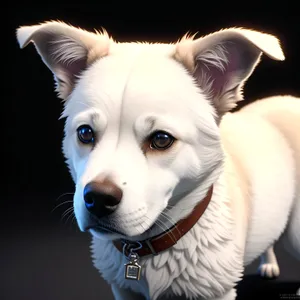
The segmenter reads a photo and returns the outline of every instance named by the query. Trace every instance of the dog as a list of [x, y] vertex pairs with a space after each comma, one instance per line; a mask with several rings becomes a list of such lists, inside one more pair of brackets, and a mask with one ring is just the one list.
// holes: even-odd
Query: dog
[[289, 95], [271, 97], [258, 100], [236, 112], [231, 111], [243, 99], [242, 92], [243, 86], [259, 62], [262, 54], [280, 62], [285, 59], [278, 39], [272, 35], [243, 28], [229, 28], [198, 38], [188, 35], [171, 44], [130, 42], [118, 43], [105, 31], [90, 32], [59, 21], [52, 21], [32, 26], [23, 26], [17, 29], [17, 38], [21, 48], [32, 42], [45, 64], [53, 73], [59, 98], [65, 102], [61, 118], [65, 119], [65, 136], [63, 142], [63, 150], [70, 173], [75, 183], [74, 212], [80, 230], [90, 232], [92, 239], [92, 254], [94, 265], [111, 287], [115, 300], [157, 299], [162, 296], [181, 296], [192, 299], [232, 300], [236, 298], [236, 285], [241, 279], [246, 265], [261, 255], [260, 274], [266, 277], [279, 276], [279, 269], [272, 245], [282, 237], [291, 253], [300, 259], [300, 99]]

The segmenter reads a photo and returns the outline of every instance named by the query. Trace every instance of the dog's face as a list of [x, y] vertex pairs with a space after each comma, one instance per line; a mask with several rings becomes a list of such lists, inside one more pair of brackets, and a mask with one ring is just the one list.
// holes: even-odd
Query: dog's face
[[[105, 238], [128, 237], [136, 238], [148, 233], [155, 223], [162, 231], [186, 215], [201, 198], [210, 184], [216, 179], [217, 170], [221, 170], [223, 156], [218, 127], [222, 114], [234, 107], [236, 102], [241, 99], [240, 92], [243, 83], [251, 73], [262, 51], [276, 59], [284, 59], [278, 41], [272, 36], [242, 29], [230, 29], [196, 40], [185, 38], [175, 44], [117, 44], [105, 34], [93, 34], [59, 23], [54, 22], [36, 26], [19, 28], [18, 37], [22, 46], [32, 40], [47, 66], [53, 71], [61, 98], [65, 99], [65, 108], [63, 114], [66, 120], [63, 148], [76, 188], [74, 203], [75, 214], [81, 230], [90, 230], [94, 235]], [[185, 210], [175, 209], [188, 198], [189, 202]], [[188, 197], [194, 191], [194, 197]]]
[[[179, 63], [172, 59], [164, 56], [151, 59], [147, 50], [132, 63], [132, 57], [122, 58], [108, 57], [95, 63], [83, 75], [66, 105], [65, 114], [67, 118], [64, 152], [68, 158], [76, 183], [76, 192], [74, 201], [75, 211], [79, 225], [83, 229], [91, 224], [90, 216], [83, 198], [85, 187], [91, 182], [110, 181], [122, 190], [122, 199], [113, 213], [100, 219], [104, 224], [128, 236], [138, 235], [149, 228], [167, 206], [171, 198], [178, 197], [197, 186], [221, 159], [218, 129], [215, 119], [213, 108], [204, 96], [200, 95], [191, 78]], [[89, 144], [82, 143], [77, 131], [82, 125], [91, 130], [94, 140]], [[105, 79], [101, 81], [101, 74], [106, 74]]]

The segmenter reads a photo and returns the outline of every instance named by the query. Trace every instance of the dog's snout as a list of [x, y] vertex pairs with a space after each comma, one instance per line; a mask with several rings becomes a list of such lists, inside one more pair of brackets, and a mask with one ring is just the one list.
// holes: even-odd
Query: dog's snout
[[121, 189], [115, 184], [111, 180], [106, 179], [102, 181], [95, 180], [89, 183], [85, 186], [84, 191], [84, 199], [86, 207], [90, 213], [94, 215], [99, 218], [107, 216], [115, 211], [122, 198], [123, 193]]

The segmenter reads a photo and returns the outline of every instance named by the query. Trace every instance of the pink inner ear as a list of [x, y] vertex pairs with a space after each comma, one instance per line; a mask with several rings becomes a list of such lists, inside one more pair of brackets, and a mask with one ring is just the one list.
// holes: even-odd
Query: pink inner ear
[[84, 71], [87, 65], [87, 59], [85, 56], [84, 58], [80, 58], [71, 62], [63, 62], [59, 63], [59, 66], [69, 78], [69, 79], [72, 83], [79, 76], [82, 71]]
[[[217, 97], [237, 87], [246, 76], [248, 75], [257, 59], [259, 49], [249, 45], [249, 42], [242, 39], [238, 39], [222, 42], [223, 50], [228, 62], [222, 61], [223, 68], [221, 69], [219, 66], [209, 62], [210, 61], [201, 62], [201, 55], [196, 67], [195, 76], [200, 86], [204, 91], [208, 90], [207, 86], [202, 85], [210, 85], [209, 93], [213, 97]], [[215, 52], [216, 57], [219, 52]], [[205, 79], [209, 78], [209, 80]]]
[[[68, 60], [55, 58], [52, 58], [51, 64], [56, 70], [60, 70], [61, 71], [57, 73], [59, 74], [65, 74], [63, 75], [68, 77], [66, 78], [58, 78], [63, 81], [67, 81], [71, 84], [73, 85], [76, 79], [81, 73], [81, 72], [85, 70], [87, 66], [87, 56], [77, 56], [79, 57], [74, 56], [73, 58]], [[56, 49], [55, 44], [48, 48], [48, 55], [52, 56], [52, 53], [55, 53]]]
[[56, 81], [59, 83], [60, 90], [60, 94], [65, 96], [69, 94], [72, 90], [74, 86], [75, 85], [79, 75], [85, 70], [87, 65], [86, 58], [81, 58], [76, 60], [69, 63], [64, 62], [57, 64], [55, 68], [53, 68], [53, 69], [55, 76]]
[[230, 81], [230, 77], [234, 76], [235, 72], [239, 71], [238, 70], [239, 65], [241, 65], [241, 60], [239, 56], [239, 54], [236, 48], [232, 47], [227, 47], [228, 53], [227, 60], [228, 58], [228, 64], [224, 63], [225, 70], [220, 70], [220, 69], [213, 66], [210, 67], [211, 71], [210, 70], [210, 75], [213, 81], [212, 86], [212, 90], [216, 92], [213, 94], [221, 95], [224, 88]]
[[[62, 36], [58, 36], [53, 33], [45, 32], [39, 32], [35, 38], [39, 42], [36, 42], [37, 47], [41, 55], [43, 60], [48, 67], [55, 73], [58, 81], [73, 84], [80, 73], [86, 68], [87, 64], [87, 56], [81, 53], [77, 58], [75, 52], [73, 57], [67, 60], [63, 58], [56, 55], [58, 49], [65, 49], [68, 45], [68, 41], [63, 38]], [[57, 43], [58, 39], [61, 39], [61, 42]]]

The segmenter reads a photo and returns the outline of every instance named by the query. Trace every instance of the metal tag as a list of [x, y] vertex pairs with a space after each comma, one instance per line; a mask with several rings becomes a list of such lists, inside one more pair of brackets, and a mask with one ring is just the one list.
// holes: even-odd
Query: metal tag
[[141, 268], [141, 267], [138, 263], [138, 256], [133, 253], [131, 253], [129, 257], [130, 261], [126, 264], [125, 265], [125, 279], [136, 280], [140, 280]]

